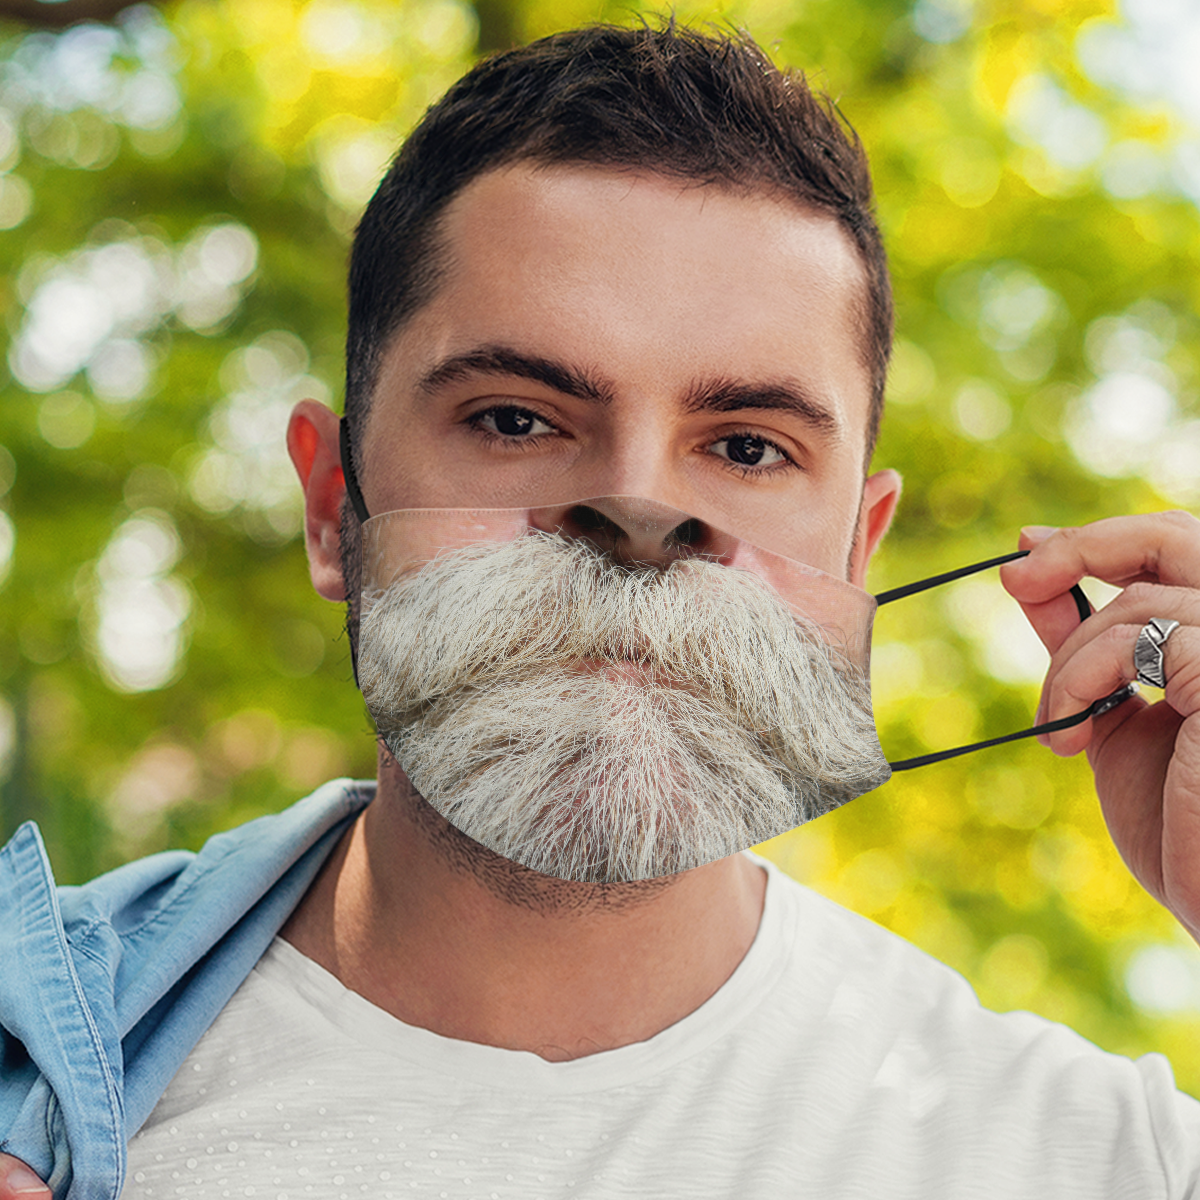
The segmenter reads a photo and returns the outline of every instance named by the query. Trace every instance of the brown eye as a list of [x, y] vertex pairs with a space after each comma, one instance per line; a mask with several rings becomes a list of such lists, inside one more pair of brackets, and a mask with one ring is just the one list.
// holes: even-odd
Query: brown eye
[[[500, 435], [517, 439], [552, 431], [552, 427], [531, 411], [511, 406], [503, 406], [489, 409], [471, 419], [482, 427]], [[536, 424], [543, 427], [539, 429], [535, 428]]]
[[764, 438], [751, 434], [739, 434], [729, 436], [713, 443], [712, 448], [731, 462], [740, 465], [756, 467], [770, 466], [787, 459], [778, 448]]

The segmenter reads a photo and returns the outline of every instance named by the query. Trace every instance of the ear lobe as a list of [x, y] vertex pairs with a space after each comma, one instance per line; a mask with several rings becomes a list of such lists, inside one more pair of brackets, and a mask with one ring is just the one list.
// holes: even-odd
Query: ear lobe
[[327, 407], [311, 399], [299, 403], [292, 412], [287, 431], [287, 448], [304, 492], [305, 502], [305, 542], [313, 586], [321, 596], [332, 601], [345, 600], [345, 587], [342, 575], [340, 547], [342, 501], [345, 494], [338, 440], [338, 417]]
[[866, 571], [872, 557], [890, 526], [902, 491], [902, 479], [897, 471], [886, 469], [871, 475], [865, 482], [859, 516], [856, 541], [851, 564], [850, 581], [860, 588], [865, 586]]

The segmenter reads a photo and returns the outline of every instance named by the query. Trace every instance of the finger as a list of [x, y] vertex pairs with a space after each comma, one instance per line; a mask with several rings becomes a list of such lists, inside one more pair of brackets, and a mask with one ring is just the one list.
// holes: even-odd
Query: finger
[[1168, 704], [1186, 719], [1200, 712], [1200, 628], [1193, 626], [1182, 626], [1172, 632], [1163, 646], [1165, 684], [1164, 697]]
[[[1053, 656], [1081, 624], [1078, 606], [1069, 590], [1047, 601], [1032, 603], [1018, 601], [1026, 617], [1045, 648]], [[1057, 530], [1045, 527], [1028, 527], [1021, 530], [1019, 540], [1019, 549], [1030, 551]], [[1001, 581], [1007, 588], [1006, 567], [1001, 569]]]
[[21, 1160], [10, 1155], [0, 1154], [0, 1200], [47, 1200], [52, 1200], [52, 1192], [27, 1164]]
[[[1080, 712], [1093, 702], [1136, 678], [1134, 648], [1143, 625], [1123, 624], [1109, 627], [1068, 658], [1061, 666], [1048, 686], [1045, 707], [1045, 719], [1056, 720]], [[1163, 647], [1167, 703], [1186, 718], [1200, 710], [1200, 629], [1182, 626], [1173, 632]], [[1080, 725], [1049, 735], [1049, 746], [1058, 754], [1071, 755], [1087, 747], [1092, 737], [1094, 721], [1088, 720]]]
[[1044, 603], [1031, 604], [1021, 603], [1020, 607], [1042, 643], [1053, 657], [1080, 627], [1079, 612], [1073, 597], [1068, 592]]
[[[1131, 585], [1081, 625], [1077, 623], [1051, 655], [1062, 658], [1073, 654], [1089, 641], [1115, 625], [1135, 625], [1142, 628], [1153, 616], [1176, 620], [1183, 626], [1200, 627], [1200, 590], [1140, 582]], [[1048, 674], [1053, 675], [1058, 664], [1052, 661]]]
[[[1117, 625], [1110, 627], [1064, 661], [1046, 686], [1040, 719], [1051, 721], [1070, 716], [1085, 709], [1094, 701], [1109, 694], [1134, 678], [1133, 646], [1141, 627]], [[1076, 726], [1047, 735], [1045, 741], [1056, 754], [1070, 756], [1084, 749], [1091, 743], [1094, 721], [1090, 719]]]
[[1110, 518], [1079, 527], [1058, 529], [1034, 545], [1028, 557], [1002, 567], [1001, 577], [1005, 587], [1019, 602], [1033, 604], [1049, 601], [1065, 592], [1088, 575], [1122, 587], [1141, 580], [1193, 588], [1200, 587], [1200, 520], [1184, 512], [1166, 512], [1139, 516]]

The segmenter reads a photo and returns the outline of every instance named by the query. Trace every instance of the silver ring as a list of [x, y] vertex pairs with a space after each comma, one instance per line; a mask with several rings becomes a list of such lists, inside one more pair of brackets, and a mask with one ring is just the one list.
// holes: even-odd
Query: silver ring
[[1166, 688], [1163, 647], [1171, 634], [1179, 625], [1179, 621], [1163, 618], [1152, 618], [1141, 630], [1135, 643], [1134, 660], [1137, 682], [1160, 688]]

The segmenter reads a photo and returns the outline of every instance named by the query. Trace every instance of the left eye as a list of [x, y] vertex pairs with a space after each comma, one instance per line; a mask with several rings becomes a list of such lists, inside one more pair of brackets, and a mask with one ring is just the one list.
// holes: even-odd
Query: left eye
[[754, 466], [770, 466], [778, 462], [787, 461], [785, 456], [775, 445], [763, 438], [748, 433], [728, 436], [712, 443], [711, 447], [728, 460], [739, 465]]
[[477, 414], [471, 422], [510, 439], [522, 439], [535, 436], [552, 431], [553, 427], [529, 410], [511, 406], [499, 406]]

